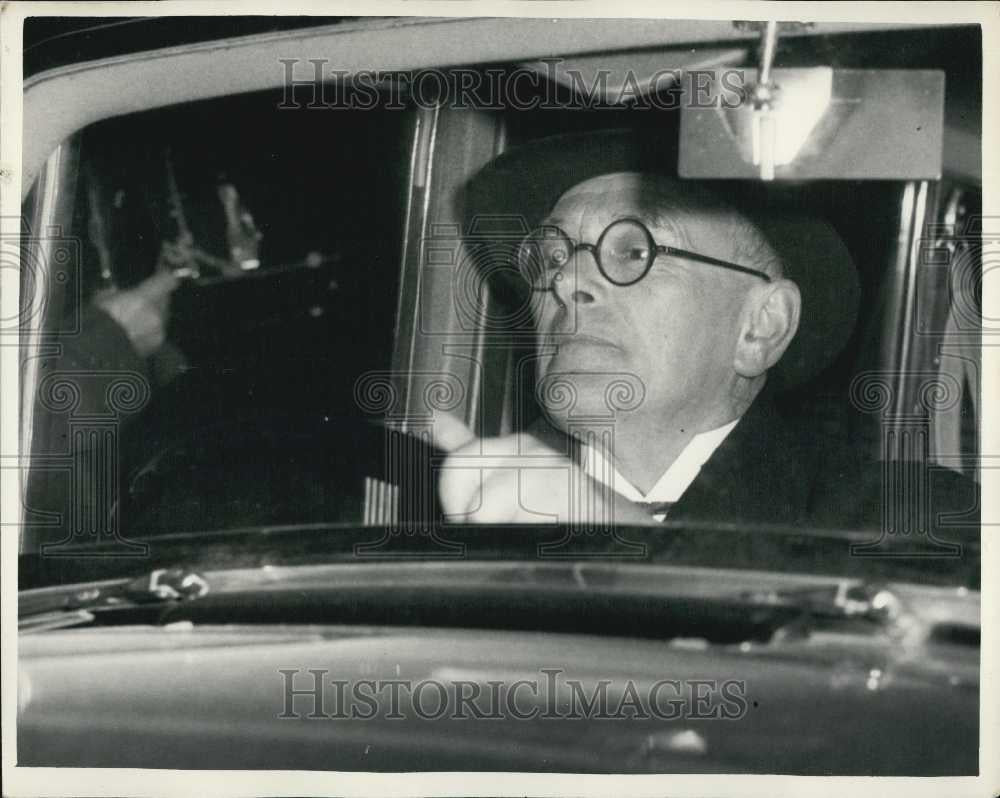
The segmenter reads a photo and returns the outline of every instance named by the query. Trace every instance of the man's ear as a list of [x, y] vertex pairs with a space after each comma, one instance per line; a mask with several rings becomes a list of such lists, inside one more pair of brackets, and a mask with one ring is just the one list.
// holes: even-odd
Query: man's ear
[[753, 378], [762, 374], [778, 362], [792, 340], [798, 328], [801, 308], [801, 298], [798, 286], [788, 279], [779, 279], [753, 289], [748, 295], [744, 307], [743, 321], [734, 356], [734, 369], [741, 376]]

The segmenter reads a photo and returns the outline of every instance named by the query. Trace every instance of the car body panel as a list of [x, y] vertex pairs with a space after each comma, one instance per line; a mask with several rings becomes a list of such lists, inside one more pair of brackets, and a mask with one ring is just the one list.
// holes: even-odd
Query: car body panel
[[[937, 656], [892, 663], [891, 645], [828, 635], [776, 644], [706, 645], [698, 642], [619, 639], [590, 636], [424, 628], [175, 626], [162, 629], [138, 627], [60, 631], [21, 640], [19, 764], [71, 766], [361, 770], [493, 770], [583, 772], [740, 772], [957, 775], [976, 772], [978, 723], [977, 651], [941, 667]], [[461, 717], [452, 695], [442, 718], [433, 719], [437, 698], [422, 699], [421, 712], [404, 699], [397, 718], [384, 703], [371, 719], [344, 718], [348, 701], [338, 705], [331, 680], [390, 682], [475, 683], [486, 697], [490, 681], [535, 681], [537, 696], [524, 689], [515, 697], [517, 712], [533, 718], [504, 717], [483, 722]], [[644, 697], [658, 680], [741, 683], [746, 703], [739, 718], [722, 719], [719, 705], [697, 708], [693, 695], [683, 694], [681, 709], [668, 709], [666, 699], [644, 719], [619, 708], [630, 681]], [[589, 697], [602, 680], [609, 680], [607, 709], [576, 718], [583, 705], [571, 705], [574, 680]], [[302, 691], [314, 685], [308, 669], [320, 671], [327, 682], [320, 711], [310, 696], [288, 698], [289, 684]], [[495, 711], [485, 698], [478, 706], [486, 715]]]

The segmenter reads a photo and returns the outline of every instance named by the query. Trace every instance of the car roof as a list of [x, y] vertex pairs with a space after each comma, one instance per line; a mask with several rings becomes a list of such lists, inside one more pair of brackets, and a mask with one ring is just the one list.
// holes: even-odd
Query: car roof
[[[728, 20], [640, 19], [428, 17], [169, 17], [151, 18], [83, 18], [61, 21], [27, 18], [25, 67], [34, 70], [25, 76], [24, 129], [33, 132], [23, 140], [22, 198], [47, 157], [72, 133], [102, 119], [185, 102], [280, 87], [284, 84], [283, 60], [296, 53], [337, 53], [328, 66], [345, 71], [403, 69], [498, 63], [523, 63], [558, 54], [567, 57], [599, 53], [662, 50], [665, 68], [687, 65], [693, 47], [756, 46], [757, 32]], [[790, 29], [787, 38], [830, 37], [824, 51], [836, 52], [843, 34], [925, 36], [948, 26], [825, 22]], [[977, 130], [945, 142], [945, 150], [978, 158]], [[885, 46], [872, 39], [867, 51], [910, 52], [910, 47]], [[978, 122], [980, 115], [973, 102], [971, 112], [959, 116]], [[960, 170], [971, 175], [978, 173], [978, 161]]]
[[214, 16], [197, 17], [197, 25], [191, 24], [194, 18], [185, 16], [148, 17], [30, 17], [24, 22], [24, 78], [46, 70], [71, 64], [186, 44], [222, 39], [238, 35], [248, 35], [342, 24], [347, 18], [337, 16]]

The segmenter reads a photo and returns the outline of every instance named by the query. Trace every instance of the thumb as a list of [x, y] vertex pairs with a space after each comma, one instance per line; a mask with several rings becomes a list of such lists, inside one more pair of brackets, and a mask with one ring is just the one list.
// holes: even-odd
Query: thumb
[[457, 418], [451, 415], [443, 413], [435, 416], [431, 429], [431, 444], [449, 454], [471, 443], [477, 439], [476, 435], [467, 425]]

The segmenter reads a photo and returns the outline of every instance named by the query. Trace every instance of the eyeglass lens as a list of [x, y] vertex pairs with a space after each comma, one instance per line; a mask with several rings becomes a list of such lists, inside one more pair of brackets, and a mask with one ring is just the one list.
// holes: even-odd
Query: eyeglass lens
[[[599, 268], [607, 279], [616, 284], [626, 285], [636, 282], [644, 276], [654, 256], [654, 245], [649, 234], [640, 223], [630, 220], [620, 220], [610, 225], [601, 235], [595, 254]], [[518, 267], [523, 277], [534, 287], [544, 287], [565, 267], [577, 249], [562, 230], [553, 226], [537, 228], [525, 238], [518, 251]]]

